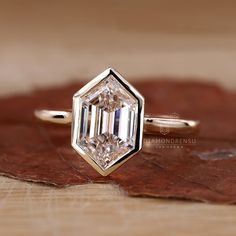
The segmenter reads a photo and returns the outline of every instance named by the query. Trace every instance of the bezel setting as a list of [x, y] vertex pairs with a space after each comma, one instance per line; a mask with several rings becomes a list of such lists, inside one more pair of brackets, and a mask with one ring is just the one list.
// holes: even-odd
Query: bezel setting
[[[144, 113], [144, 99], [142, 95], [130, 84], [116, 71], [112, 68], [108, 68], [88, 83], [77, 92], [73, 96], [72, 121], [72, 128], [71, 132], [72, 134], [71, 143], [73, 148], [80, 154], [82, 158], [86, 161], [99, 173], [104, 176], [108, 175], [119, 167], [127, 161], [134, 155], [142, 148], [143, 131]], [[80, 120], [81, 115], [81, 111], [80, 107], [81, 107], [82, 98], [88, 94], [91, 90], [110, 77], [111, 76], [116, 80], [128, 94], [130, 94], [137, 102], [136, 124], [135, 127], [135, 136], [133, 149], [129, 151], [120, 156], [118, 160], [116, 160], [107, 168], [103, 168], [93, 159], [91, 155], [82, 148], [78, 143], [78, 133], [81, 125]]]

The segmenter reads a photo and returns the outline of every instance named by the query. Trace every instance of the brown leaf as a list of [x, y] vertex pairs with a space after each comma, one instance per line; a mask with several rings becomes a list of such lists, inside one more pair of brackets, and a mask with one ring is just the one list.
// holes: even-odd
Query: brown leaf
[[236, 93], [224, 90], [214, 85], [194, 82], [171, 82], [158, 80], [142, 82], [135, 85], [145, 97], [146, 107], [146, 113], [159, 114], [168, 114], [176, 113], [185, 118], [201, 120], [201, 131], [199, 137], [189, 137], [188, 141], [186, 137], [144, 136], [144, 145], [142, 151], [116, 171], [107, 177], [102, 177], [91, 168], [70, 146], [70, 127], [65, 127], [40, 123], [33, 117], [34, 108], [71, 108], [71, 97], [83, 84], [77, 83], [66, 86], [36, 91], [30, 94], [10, 97], [0, 99], [0, 107], [2, 112], [0, 118], [0, 174], [23, 180], [45, 183], [61, 187], [78, 184], [83, 184], [94, 182], [116, 183], [130, 195], [135, 196], [169, 197], [226, 203], [236, 203], [236, 128], [235, 124], [236, 116], [235, 102], [236, 98]]

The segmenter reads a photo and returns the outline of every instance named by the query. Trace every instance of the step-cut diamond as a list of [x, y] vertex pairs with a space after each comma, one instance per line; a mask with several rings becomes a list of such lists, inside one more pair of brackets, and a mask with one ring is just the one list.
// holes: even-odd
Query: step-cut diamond
[[133, 150], [134, 150], [136, 141], [138, 120], [138, 100], [112, 75], [110, 75], [101, 81], [80, 97], [78, 108], [80, 111], [78, 118], [78, 129], [76, 143], [89, 157], [93, 159], [102, 170], [106, 170], [110, 167], [122, 157]]

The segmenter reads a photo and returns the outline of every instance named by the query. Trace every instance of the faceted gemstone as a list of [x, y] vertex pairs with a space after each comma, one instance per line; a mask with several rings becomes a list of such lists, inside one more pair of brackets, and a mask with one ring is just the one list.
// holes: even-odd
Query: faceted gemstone
[[138, 112], [138, 100], [130, 93], [111, 75], [109, 76], [90, 89], [88, 92], [80, 97], [79, 108], [80, 112], [78, 122], [77, 145], [97, 163], [103, 170], [107, 169], [120, 159], [123, 156], [131, 151], [135, 148], [135, 144], [137, 132]]

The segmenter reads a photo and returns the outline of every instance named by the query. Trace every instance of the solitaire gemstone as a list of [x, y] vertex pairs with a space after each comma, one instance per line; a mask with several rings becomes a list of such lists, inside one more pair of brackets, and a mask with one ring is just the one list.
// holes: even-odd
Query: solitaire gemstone
[[137, 132], [138, 118], [138, 101], [116, 78], [111, 75], [101, 81], [80, 97], [79, 98], [78, 108], [80, 112], [78, 118], [78, 127], [76, 143], [83, 151], [99, 165], [101, 169], [105, 170], [110, 167], [125, 155], [135, 149], [135, 145]]

